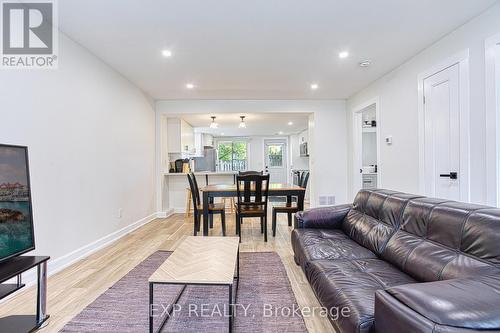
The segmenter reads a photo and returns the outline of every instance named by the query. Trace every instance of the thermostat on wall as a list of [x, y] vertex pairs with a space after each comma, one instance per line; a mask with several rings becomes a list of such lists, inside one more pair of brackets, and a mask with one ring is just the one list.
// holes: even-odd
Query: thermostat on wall
[[388, 145], [392, 145], [392, 136], [387, 136], [385, 139], [386, 144]]

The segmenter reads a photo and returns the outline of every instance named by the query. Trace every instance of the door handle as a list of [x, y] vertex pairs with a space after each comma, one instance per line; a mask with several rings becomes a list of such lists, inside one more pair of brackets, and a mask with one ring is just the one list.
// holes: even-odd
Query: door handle
[[458, 178], [458, 173], [456, 172], [451, 172], [448, 174], [440, 174], [440, 177], [445, 178], [449, 178], [453, 180], [459, 179]]

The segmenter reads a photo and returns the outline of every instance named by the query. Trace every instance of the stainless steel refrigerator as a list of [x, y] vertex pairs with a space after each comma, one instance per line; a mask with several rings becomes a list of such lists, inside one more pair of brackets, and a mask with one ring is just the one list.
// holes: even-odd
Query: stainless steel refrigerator
[[203, 171], [210, 171], [215, 172], [216, 170], [217, 152], [213, 147], [205, 146], [207, 147], [204, 147], [203, 157], [195, 157], [193, 158], [195, 165], [194, 164], [195, 170], [196, 171], [198, 172]]

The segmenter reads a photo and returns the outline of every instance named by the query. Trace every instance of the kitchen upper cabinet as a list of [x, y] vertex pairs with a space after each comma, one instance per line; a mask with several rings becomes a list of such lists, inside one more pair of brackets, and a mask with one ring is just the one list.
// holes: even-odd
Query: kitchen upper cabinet
[[203, 147], [206, 146], [214, 147], [214, 139], [213, 135], [207, 133], [203, 133], [203, 143], [202, 145]]
[[308, 130], [305, 130], [299, 133], [299, 144], [304, 143], [309, 141], [309, 135]]
[[214, 139], [212, 135], [205, 133], [196, 133], [194, 134], [194, 138], [195, 152], [196, 156], [203, 156], [204, 151], [204, 147], [207, 146], [213, 147], [214, 141]]
[[194, 134], [194, 130], [192, 126], [185, 121], [181, 119], [177, 118], [167, 118], [167, 145], [169, 153], [193, 153], [195, 149]]

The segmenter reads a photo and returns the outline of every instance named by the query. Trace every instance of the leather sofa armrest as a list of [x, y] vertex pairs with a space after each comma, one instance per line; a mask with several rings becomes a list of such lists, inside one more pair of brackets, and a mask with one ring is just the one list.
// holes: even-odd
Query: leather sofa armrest
[[375, 299], [375, 328], [377, 333], [397, 333], [402, 332], [415, 333], [474, 332], [485, 330], [492, 332], [500, 332], [500, 275], [491, 275], [423, 283], [404, 285], [391, 288], [381, 291], [377, 291]]
[[331, 229], [335, 229], [340, 228], [342, 222], [345, 218], [352, 207], [352, 204], [342, 205], [331, 207], [327, 207], [315, 208], [300, 212], [296, 213], [296, 228], [312, 228]]

